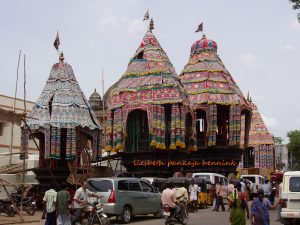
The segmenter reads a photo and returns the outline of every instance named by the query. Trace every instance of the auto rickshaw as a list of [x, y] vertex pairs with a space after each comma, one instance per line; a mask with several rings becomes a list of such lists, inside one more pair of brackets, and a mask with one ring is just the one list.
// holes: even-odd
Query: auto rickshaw
[[212, 201], [210, 194], [208, 192], [208, 183], [209, 183], [206, 179], [200, 178], [194, 178], [195, 182], [200, 188], [200, 192], [198, 194], [198, 204], [199, 208], [207, 208], [207, 205], [211, 203]]

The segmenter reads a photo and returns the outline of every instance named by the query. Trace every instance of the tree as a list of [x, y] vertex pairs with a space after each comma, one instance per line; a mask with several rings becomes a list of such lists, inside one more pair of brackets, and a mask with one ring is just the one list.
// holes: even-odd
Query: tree
[[300, 9], [300, 0], [289, 0], [293, 5], [293, 7], [291, 8], [295, 9], [293, 10]]
[[288, 132], [287, 136], [289, 139], [289, 143], [287, 145], [288, 151], [291, 152], [291, 153], [295, 159], [296, 165], [295, 164], [296, 169], [300, 169], [300, 130], [296, 130]]

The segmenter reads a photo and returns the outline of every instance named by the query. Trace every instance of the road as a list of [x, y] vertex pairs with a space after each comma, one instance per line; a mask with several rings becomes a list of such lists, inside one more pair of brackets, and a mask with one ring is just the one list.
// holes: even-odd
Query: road
[[[229, 212], [225, 211], [226, 212], [219, 211], [221, 212], [214, 212], [209, 208], [207, 209], [202, 209], [195, 213], [190, 213], [190, 216], [188, 224], [189, 225], [230, 225], [229, 220]], [[137, 217], [133, 220], [131, 224], [140, 225], [164, 225], [164, 220], [162, 219], [153, 219], [149, 216], [150, 217]], [[277, 210], [268, 211], [270, 212], [270, 225], [280, 225], [281, 223], [276, 221], [277, 217]], [[250, 225], [250, 221], [248, 220], [246, 225]], [[114, 221], [110, 221], [113, 222], [111, 223], [116, 225], [119, 223], [114, 223]]]
[[[230, 225], [228, 218], [229, 218], [229, 212], [225, 211], [225, 212], [219, 211], [221, 212], [214, 212], [210, 208], [206, 209], [201, 209], [197, 211], [199, 212], [194, 213], [190, 213], [190, 217], [189, 220], [188, 225]], [[135, 225], [164, 225], [164, 219], [154, 219], [153, 216], [136, 216], [130, 224]], [[32, 220], [36, 220], [36, 222], [28, 223], [23, 223], [21, 224], [42, 225], [45, 223], [45, 220], [40, 220], [41, 216], [41, 212], [37, 212], [34, 216], [29, 216], [25, 215], [24, 219], [27, 221]], [[13, 218], [9, 218], [2, 213], [0, 216], [0, 224], [8, 224], [6, 223], [13, 220], [18, 222], [18, 217], [16, 216]], [[277, 210], [270, 210], [270, 215], [271, 225], [280, 225], [280, 222], [276, 222]], [[115, 219], [111, 217], [111, 225], [119, 225], [119, 223], [115, 221]], [[251, 225], [249, 221], [247, 221], [247, 225]]]

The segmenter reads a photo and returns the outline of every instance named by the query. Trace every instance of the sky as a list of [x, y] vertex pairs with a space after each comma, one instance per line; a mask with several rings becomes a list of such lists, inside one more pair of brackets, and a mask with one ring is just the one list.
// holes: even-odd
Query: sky
[[[154, 19], [155, 26], [154, 33], [179, 75], [188, 60], [191, 45], [203, 35], [195, 32], [197, 25], [203, 22], [205, 36], [216, 41], [218, 45], [218, 54], [246, 97], [248, 92], [257, 106], [270, 132], [276, 136], [285, 137], [287, 132], [291, 130], [300, 129], [300, 43], [300, 24], [297, 20], [297, 11], [292, 10], [292, 6], [288, 0], [253, 0], [249, 1], [231, 0], [213, 0], [209, 1], [197, 0], [182, 1], [170, 0], [80, 0], [54, 0], [48, 1], [28, 0], [24, 1], [10, 0], [0, 0], [0, 94], [14, 96], [18, 56], [20, 48], [26, 56], [26, 100], [36, 101], [43, 89], [53, 64], [58, 62], [58, 56], [53, 44], [58, 29], [61, 43], [60, 48], [64, 53], [65, 59], [72, 67], [76, 77], [85, 95], [89, 97], [95, 87], [102, 96], [101, 72], [104, 67], [105, 91], [118, 80], [125, 71], [129, 61], [138, 47], [148, 27], [148, 22], [143, 22], [144, 13], [149, 9], [150, 17]], [[23, 62], [21, 63], [17, 96], [23, 99]]]

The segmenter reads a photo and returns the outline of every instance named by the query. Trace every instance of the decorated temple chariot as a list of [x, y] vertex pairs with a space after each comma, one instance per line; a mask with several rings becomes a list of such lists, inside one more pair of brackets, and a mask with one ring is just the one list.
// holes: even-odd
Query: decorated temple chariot
[[90, 176], [91, 163], [96, 162], [100, 159], [102, 152], [102, 127], [99, 125], [95, 115], [89, 103], [83, 93], [76, 79], [71, 66], [64, 62], [64, 57], [62, 52], [59, 58], [59, 62], [54, 64], [51, 70], [49, 77], [41, 94], [28, 117], [27, 122], [28, 126], [23, 126], [22, 133], [22, 145], [25, 150], [28, 143], [29, 133], [39, 141], [39, 167], [35, 169], [36, 177], [40, 183], [46, 187], [53, 180], [58, 183], [67, 181], [71, 184], [78, 184]]
[[106, 152], [119, 154], [129, 174], [140, 176], [169, 176], [178, 171], [185, 173], [196, 171], [234, 172], [248, 143], [249, 132], [251, 120], [251, 107], [234, 80], [223, 64], [217, 53], [217, 45], [215, 41], [208, 39], [204, 36], [193, 44], [188, 62], [179, 76], [177, 74], [167, 55], [152, 32], [154, 28], [153, 20], [151, 20], [149, 28], [135, 53], [131, 59], [125, 72], [121, 77], [106, 93], [107, 115], [106, 140]]

